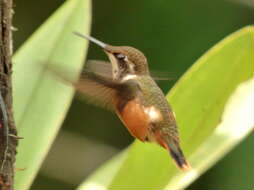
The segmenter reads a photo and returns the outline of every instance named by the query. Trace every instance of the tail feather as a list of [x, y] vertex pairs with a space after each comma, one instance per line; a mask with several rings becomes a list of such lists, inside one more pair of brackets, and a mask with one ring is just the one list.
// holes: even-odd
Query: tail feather
[[174, 141], [171, 141], [171, 142], [167, 144], [168, 149], [170, 154], [176, 163], [179, 168], [183, 170], [189, 170], [191, 167], [186, 160], [184, 155], [181, 149], [180, 148], [179, 143]]

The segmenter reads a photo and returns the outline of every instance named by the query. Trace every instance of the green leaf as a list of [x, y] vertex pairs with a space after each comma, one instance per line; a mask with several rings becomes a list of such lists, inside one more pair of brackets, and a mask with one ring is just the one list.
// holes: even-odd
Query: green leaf
[[122, 152], [122, 153], [116, 156], [101, 167], [100, 172], [96, 172], [92, 175], [89, 178], [89, 179], [78, 187], [78, 190], [89, 189], [95, 189], [93, 190], [99, 189], [103, 189], [110, 184], [110, 183], [114, 176], [117, 172], [122, 163], [126, 157], [126, 152]]
[[16, 167], [25, 169], [22, 171], [17, 171], [15, 178], [15, 189], [20, 190], [28, 189], [36, 175], [63, 121], [71, 102], [74, 93], [73, 89], [52, 78], [45, 68], [50, 64], [55, 67], [60, 66], [70, 68], [73, 79], [77, 78], [78, 74], [82, 67], [85, 58], [87, 47], [87, 41], [81, 39], [74, 35], [72, 31], [77, 31], [88, 34], [90, 27], [90, 0], [68, 0], [46, 21], [18, 51], [15, 55], [13, 60], [14, 64], [13, 73], [14, 109], [14, 114], [19, 136], [24, 137], [24, 139], [19, 141]]
[[[128, 150], [128, 154], [124, 160], [115, 164], [111, 163], [111, 168], [115, 171], [111, 174], [109, 169], [107, 175], [112, 177], [104, 187], [100, 186], [95, 190], [104, 189], [116, 190], [139, 189], [153, 190], [166, 189], [183, 189], [221, 158], [248, 134], [249, 134], [254, 126], [254, 118], [252, 113], [254, 112], [254, 56], [253, 52], [254, 46], [254, 27], [246, 27], [231, 35], [218, 44], [198, 60], [177, 83], [167, 96], [176, 113], [178, 123], [180, 127], [181, 143], [184, 151], [192, 167], [190, 171], [186, 172], [180, 171], [169, 157], [168, 153], [163, 149], [156, 145], [136, 141]], [[86, 181], [87, 187], [90, 182], [96, 186], [96, 178], [90, 178]], [[97, 175], [104, 170], [103, 169], [96, 171]], [[81, 188], [78, 190], [84, 190], [89, 188]]]

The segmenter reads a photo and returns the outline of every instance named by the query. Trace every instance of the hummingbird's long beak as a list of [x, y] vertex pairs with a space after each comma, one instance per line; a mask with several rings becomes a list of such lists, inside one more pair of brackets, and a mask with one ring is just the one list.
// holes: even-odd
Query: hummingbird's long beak
[[83, 34], [80, 33], [75, 31], [74, 33], [73, 31], [74, 34], [80, 37], [88, 40], [94, 43], [104, 49], [107, 47], [107, 44], [104, 43], [90, 36]]

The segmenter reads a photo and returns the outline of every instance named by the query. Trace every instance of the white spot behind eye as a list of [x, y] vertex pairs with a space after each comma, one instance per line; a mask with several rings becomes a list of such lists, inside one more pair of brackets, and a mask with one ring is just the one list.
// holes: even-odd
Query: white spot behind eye
[[122, 82], [123, 82], [128, 80], [137, 78], [137, 75], [132, 74], [128, 74], [122, 78]]
[[153, 122], [161, 120], [162, 118], [160, 111], [161, 110], [159, 110], [153, 106], [149, 106], [151, 107], [146, 107], [145, 109], [145, 113], [149, 115], [150, 120]]

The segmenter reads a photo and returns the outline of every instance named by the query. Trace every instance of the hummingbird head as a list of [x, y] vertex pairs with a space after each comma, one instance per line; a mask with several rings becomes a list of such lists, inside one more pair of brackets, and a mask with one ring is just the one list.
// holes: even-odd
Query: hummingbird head
[[143, 53], [137, 49], [132, 47], [126, 46], [114, 46], [106, 44], [90, 36], [88, 36], [78, 33], [75, 32], [75, 34], [81, 37], [85, 38], [99, 46], [103, 48], [104, 52], [106, 53], [109, 58], [112, 65], [112, 71], [113, 79], [116, 80], [122, 80], [127, 79], [124, 77], [130, 78], [127, 76], [144, 75], [149, 74], [148, 63], [147, 65], [147, 60]]
[[121, 79], [130, 75], [145, 75], [149, 73], [148, 67], [147, 60], [143, 53], [135, 48], [127, 46], [115, 46], [107, 45], [104, 49], [104, 50], [108, 56], [112, 65], [113, 78], [122, 80]]

